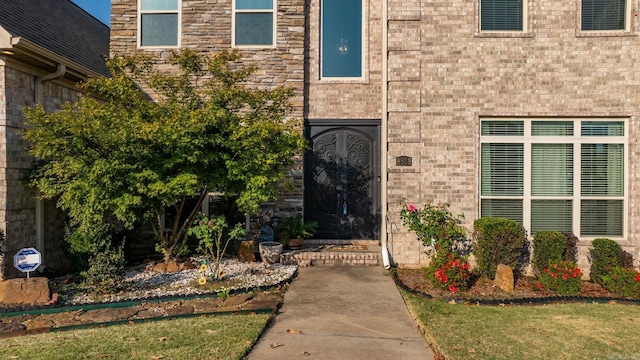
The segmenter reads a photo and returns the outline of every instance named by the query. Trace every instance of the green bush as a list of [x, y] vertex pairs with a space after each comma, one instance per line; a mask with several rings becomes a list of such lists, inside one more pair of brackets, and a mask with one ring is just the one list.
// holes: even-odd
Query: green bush
[[581, 279], [582, 274], [575, 262], [569, 261], [551, 261], [547, 267], [540, 273], [540, 282], [544, 288], [551, 290], [560, 295], [566, 295], [573, 296], [578, 295], [580, 291]]
[[550, 261], [555, 261], [557, 262], [563, 260], [566, 244], [565, 236], [561, 233], [556, 231], [538, 231], [533, 240], [533, 256], [532, 260], [533, 272], [539, 277], [543, 270], [548, 267]]
[[611, 269], [611, 271], [602, 277], [603, 286], [608, 290], [624, 297], [633, 298], [640, 298], [640, 273], [633, 269], [616, 266]]
[[521, 271], [521, 262], [527, 246], [527, 237], [526, 232], [522, 226], [517, 222], [512, 220], [501, 218], [479, 218], [474, 223], [473, 238], [475, 242], [473, 251], [477, 260], [479, 272], [487, 277], [494, 278], [497, 266], [502, 263], [511, 267], [516, 274]]
[[109, 293], [114, 292], [124, 275], [125, 262], [124, 247], [124, 241], [119, 245], [113, 245], [109, 236], [102, 240], [89, 252], [90, 256], [88, 262], [89, 266], [86, 271], [80, 272], [84, 280], [84, 285], [90, 288], [97, 293]]
[[591, 262], [590, 277], [593, 282], [603, 285], [603, 277], [607, 275], [613, 268], [622, 265], [622, 247], [616, 242], [607, 238], [598, 238], [593, 240], [591, 249], [589, 249], [589, 257]]

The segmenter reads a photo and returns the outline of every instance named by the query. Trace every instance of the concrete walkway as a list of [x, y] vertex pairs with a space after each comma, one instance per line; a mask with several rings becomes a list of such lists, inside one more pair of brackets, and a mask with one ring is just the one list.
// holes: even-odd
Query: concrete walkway
[[375, 360], [379, 359], [428, 360], [435, 357], [411, 318], [401, 297], [391, 277], [385, 275], [382, 267], [338, 266], [300, 268], [298, 276], [292, 283], [285, 296], [283, 306], [271, 325], [266, 331], [247, 358], [252, 360], [287, 359], [358, 359]]

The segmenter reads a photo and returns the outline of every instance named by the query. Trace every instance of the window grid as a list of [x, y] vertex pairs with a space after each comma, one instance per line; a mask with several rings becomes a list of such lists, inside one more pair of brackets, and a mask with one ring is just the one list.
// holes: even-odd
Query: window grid
[[[232, 13], [232, 43], [235, 48], [276, 48], [277, 21], [276, 16], [277, 0], [233, 0]], [[252, 41], [242, 39], [243, 36], [254, 36]], [[241, 32], [240, 26], [247, 32]]]
[[[181, 46], [181, 17], [182, 0], [142, 0], [138, 2], [137, 29], [137, 44], [138, 48], [177, 48]], [[171, 36], [161, 27], [155, 27], [144, 28], [144, 24], [145, 20], [150, 20], [157, 25], [161, 26], [163, 21], [165, 25], [169, 25], [175, 32], [175, 37]], [[147, 42], [158, 42], [155, 44], [149, 44], [145, 45], [145, 39], [148, 39], [143, 30], [163, 31], [164, 35], [159, 38], [147, 40]]]
[[[577, 119], [573, 120], [573, 135], [550, 135], [538, 136], [532, 135], [532, 123], [539, 121], [556, 122], [545, 119], [523, 119], [524, 135], [519, 136], [481, 135], [481, 148], [490, 144], [524, 144], [523, 173], [523, 195], [503, 195], [497, 196], [484, 193], [482, 189], [488, 186], [482, 183], [486, 176], [480, 176], [480, 202], [481, 216], [499, 216], [508, 217], [518, 221], [533, 235], [536, 231], [543, 230], [540, 220], [532, 219], [532, 212], [537, 210], [540, 215], [541, 204], [561, 204], [555, 210], [558, 216], [564, 214], [568, 217], [567, 208], [572, 208], [571, 219], [566, 218], [571, 227], [572, 231], [576, 236], [587, 239], [591, 239], [601, 236], [621, 239], [626, 232], [627, 216], [627, 161], [626, 157], [627, 123], [620, 120], [612, 120], [622, 124], [622, 133], [615, 130], [611, 132], [617, 135], [589, 136], [581, 136], [581, 124], [588, 121]], [[565, 196], [556, 195], [552, 196], [532, 195], [532, 150], [535, 144], [570, 144], [568, 153], [573, 157], [571, 178], [573, 182], [570, 194]], [[591, 146], [595, 144], [613, 144], [613, 147], [623, 147], [617, 159], [621, 162], [622, 172], [612, 179], [614, 195], [583, 195], [582, 190], [582, 145]], [[616, 211], [622, 213], [613, 222], [614, 226], [592, 226], [590, 216], [601, 214], [608, 214]], [[481, 128], [493, 127], [487, 123], [505, 121], [500, 119], [481, 119]], [[507, 209], [507, 202], [514, 208], [519, 200], [522, 204], [520, 209]], [[594, 209], [598, 214], [590, 215], [586, 209]], [[566, 230], [555, 220], [558, 231]], [[481, 173], [486, 172], [482, 167], [483, 154], [481, 149]], [[598, 233], [598, 229], [609, 227], [601, 231], [608, 233]], [[615, 229], [615, 224], [619, 224], [619, 230]], [[497, 203], [494, 210], [491, 203]], [[563, 120], [565, 128], [567, 120]], [[593, 123], [591, 118], [588, 122]], [[584, 215], [585, 219], [580, 218]]]

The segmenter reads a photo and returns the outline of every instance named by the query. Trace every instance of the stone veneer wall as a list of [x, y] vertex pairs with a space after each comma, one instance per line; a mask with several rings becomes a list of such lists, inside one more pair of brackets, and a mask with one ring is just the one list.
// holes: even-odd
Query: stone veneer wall
[[[626, 239], [620, 242], [625, 250], [632, 252], [636, 261], [640, 256], [640, 237], [639, 204], [640, 150], [637, 139], [640, 135], [640, 73], [637, 68], [637, 55], [640, 51], [639, 17], [631, 16], [631, 34], [586, 34], [578, 31], [579, 1], [528, 1], [528, 31], [519, 35], [478, 34], [478, 0], [434, 2], [415, 0], [389, 0], [389, 86], [389, 180], [388, 189], [390, 222], [397, 224], [387, 229], [393, 258], [397, 262], [410, 266], [426, 265], [427, 261], [415, 236], [401, 227], [397, 202], [403, 196], [412, 202], [422, 204], [432, 200], [451, 203], [453, 213], [465, 213], [468, 230], [479, 215], [479, 119], [484, 116], [554, 117], [625, 116], [629, 122], [627, 205], [628, 215]], [[584, 269], [588, 268], [587, 251], [591, 241], [579, 239], [579, 264]], [[403, 155], [412, 156], [412, 167], [395, 167], [395, 157]]]
[[[34, 106], [34, 98], [36, 71], [30, 73], [22, 68], [19, 70], [0, 60], [0, 226], [5, 232], [6, 240], [2, 250], [2, 258], [0, 277], [5, 278], [15, 277], [20, 274], [13, 266], [13, 255], [22, 247], [36, 247], [35, 191], [25, 187], [25, 176], [34, 164], [34, 159], [27, 153], [27, 143], [19, 133], [24, 127], [23, 107]], [[44, 249], [39, 249], [43, 254], [43, 264], [58, 269], [59, 262], [64, 261], [64, 255], [62, 233], [64, 225], [64, 219], [52, 205], [44, 212], [45, 230]], [[44, 85], [45, 110], [54, 112], [64, 102], [76, 101], [78, 93], [71, 84], [48, 82]]]
[[[258, 71], [251, 79], [253, 85], [269, 88], [283, 85], [293, 88], [295, 93], [292, 103], [294, 110], [289, 114], [290, 118], [303, 119], [304, 62], [305, 28], [305, 0], [277, 0], [277, 17], [276, 48], [258, 49], [240, 49], [244, 63], [258, 65]], [[231, 49], [231, 32], [232, 0], [182, 0], [182, 35], [181, 44], [182, 48], [192, 48], [204, 53], [213, 53]], [[111, 27], [111, 53], [131, 53], [143, 51], [167, 58], [173, 49], [137, 49], [137, 2], [133, 0], [112, 0]], [[294, 186], [294, 190], [283, 192], [283, 196], [275, 203], [266, 205], [277, 207], [279, 216], [302, 212], [303, 193], [302, 184], [302, 161], [290, 171], [289, 178]], [[161, 65], [165, 69], [170, 69], [170, 65]]]

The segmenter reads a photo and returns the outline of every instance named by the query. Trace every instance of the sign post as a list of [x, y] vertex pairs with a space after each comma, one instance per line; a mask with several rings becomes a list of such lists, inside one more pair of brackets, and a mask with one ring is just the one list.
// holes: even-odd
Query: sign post
[[23, 248], [14, 255], [14, 265], [19, 271], [27, 273], [27, 278], [29, 278], [29, 272], [36, 270], [41, 263], [41, 253], [34, 248]]

